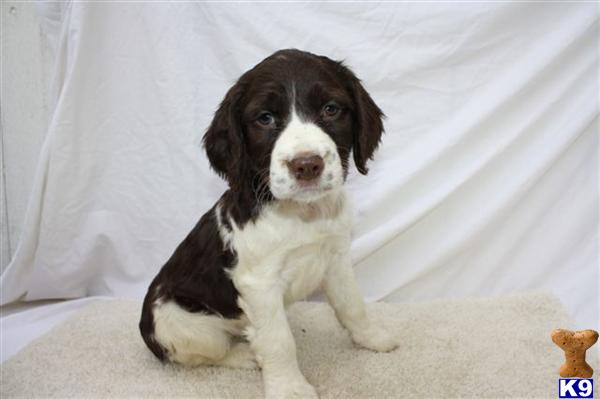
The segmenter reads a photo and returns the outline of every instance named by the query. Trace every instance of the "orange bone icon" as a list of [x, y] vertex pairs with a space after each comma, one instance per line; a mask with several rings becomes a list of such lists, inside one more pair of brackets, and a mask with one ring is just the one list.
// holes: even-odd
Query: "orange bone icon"
[[590, 378], [593, 374], [593, 370], [585, 360], [586, 350], [592, 346], [598, 339], [599, 333], [593, 330], [573, 331], [561, 329], [556, 329], [551, 333], [552, 341], [565, 352], [565, 363], [560, 367], [559, 371], [560, 377], [565, 377]]

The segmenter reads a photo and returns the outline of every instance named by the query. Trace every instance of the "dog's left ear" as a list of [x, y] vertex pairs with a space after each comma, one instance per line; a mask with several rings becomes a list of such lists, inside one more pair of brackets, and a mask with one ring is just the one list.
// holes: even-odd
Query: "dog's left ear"
[[340, 63], [338, 64], [354, 103], [354, 120], [353, 143], [353, 155], [356, 166], [360, 173], [365, 175], [369, 172], [366, 166], [367, 161], [372, 159], [373, 155], [379, 144], [384, 131], [383, 120], [385, 116], [381, 110], [372, 99], [359, 80], [350, 69]]

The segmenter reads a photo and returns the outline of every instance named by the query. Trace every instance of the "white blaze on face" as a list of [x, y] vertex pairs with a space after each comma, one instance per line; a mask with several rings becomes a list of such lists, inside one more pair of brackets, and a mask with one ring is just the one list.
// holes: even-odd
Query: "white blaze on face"
[[[271, 157], [270, 170], [270, 189], [276, 199], [289, 199], [301, 202], [311, 202], [339, 189], [343, 182], [343, 172], [340, 158], [334, 141], [319, 127], [313, 123], [301, 121], [294, 109], [291, 119], [276, 141]], [[300, 185], [288, 168], [288, 163], [297, 157], [308, 154], [320, 156], [324, 162], [324, 168], [322, 174], [310, 185]]]

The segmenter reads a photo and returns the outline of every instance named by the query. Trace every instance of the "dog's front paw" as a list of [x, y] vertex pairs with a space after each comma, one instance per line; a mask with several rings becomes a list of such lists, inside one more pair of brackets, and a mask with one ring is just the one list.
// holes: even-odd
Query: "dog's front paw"
[[374, 326], [365, 331], [352, 335], [353, 341], [357, 344], [368, 349], [379, 352], [387, 352], [395, 349], [398, 345], [397, 337], [382, 327], [376, 327]]
[[266, 386], [265, 399], [318, 399], [318, 396], [313, 386], [309, 384], [306, 380], [302, 379], [303, 380], [297, 380], [286, 383], [282, 381], [277, 384], [272, 384]]

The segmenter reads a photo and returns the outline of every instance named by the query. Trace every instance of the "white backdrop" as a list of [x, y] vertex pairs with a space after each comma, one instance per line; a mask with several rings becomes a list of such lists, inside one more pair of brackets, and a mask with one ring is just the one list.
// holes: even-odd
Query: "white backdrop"
[[545, 290], [557, 294], [577, 319], [576, 327], [598, 327], [598, 15], [595, 3], [380, 3], [235, 3], [76, 3], [64, 3], [60, 13], [46, 16], [60, 18], [54, 83], [56, 105], [41, 156], [20, 244], [1, 281], [2, 303], [23, 300], [96, 296], [142, 297], [149, 282], [179, 242], [226, 187], [209, 169], [199, 141], [223, 95], [240, 74], [279, 48], [295, 47], [347, 61], [387, 115], [385, 139], [367, 178], [352, 172], [347, 185], [357, 208], [352, 253], [359, 282], [368, 300], [408, 301], [504, 294], [527, 290]]

